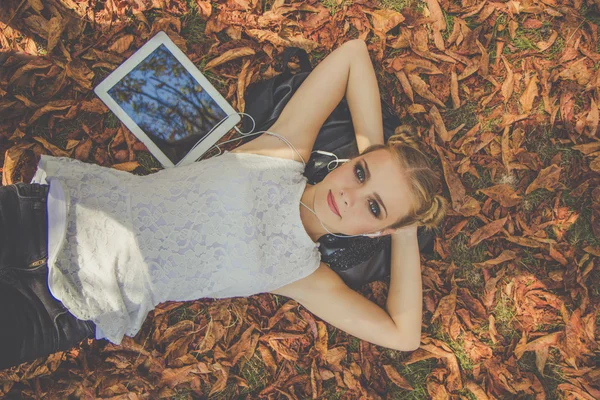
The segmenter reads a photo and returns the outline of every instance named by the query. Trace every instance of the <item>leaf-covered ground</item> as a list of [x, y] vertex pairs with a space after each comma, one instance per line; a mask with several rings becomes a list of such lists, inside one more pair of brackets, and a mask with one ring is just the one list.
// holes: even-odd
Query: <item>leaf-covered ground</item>
[[[118, 346], [91, 340], [77, 348], [0, 373], [0, 392], [10, 398], [150, 398], [389, 399], [600, 398], [599, 304], [600, 292], [600, 135], [599, 131], [600, 77], [599, 8], [593, 0], [454, 1], [420, 0], [231, 0], [216, 2], [191, 0], [2, 0], [0, 4], [0, 155], [3, 184], [31, 179], [39, 154], [66, 156], [147, 175], [159, 165], [93, 94], [92, 88], [159, 30], [166, 31], [236, 109], [243, 110], [246, 86], [281, 72], [281, 53], [289, 45], [307, 49], [314, 65], [337, 46], [353, 37], [367, 40], [384, 99], [394, 107], [404, 123], [415, 127], [426, 151], [437, 159], [453, 209], [435, 241], [436, 254], [423, 259], [424, 307], [422, 346], [412, 354], [392, 351], [357, 340], [318, 320], [297, 304], [282, 297], [264, 295], [228, 300], [165, 304], [156, 309], [137, 336]], [[387, 283], [375, 282], [362, 289], [363, 294], [384, 305]]]

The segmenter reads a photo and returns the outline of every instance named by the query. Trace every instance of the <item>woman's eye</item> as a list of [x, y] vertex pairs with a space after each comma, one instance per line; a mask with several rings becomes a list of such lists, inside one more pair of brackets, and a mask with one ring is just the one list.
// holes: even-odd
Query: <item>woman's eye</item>
[[373, 200], [369, 200], [369, 207], [371, 212], [375, 217], [379, 217], [380, 213], [380, 208], [377, 202]]
[[355, 174], [360, 183], [364, 182], [365, 177], [365, 173], [363, 167], [358, 164], [356, 164], [355, 170]]

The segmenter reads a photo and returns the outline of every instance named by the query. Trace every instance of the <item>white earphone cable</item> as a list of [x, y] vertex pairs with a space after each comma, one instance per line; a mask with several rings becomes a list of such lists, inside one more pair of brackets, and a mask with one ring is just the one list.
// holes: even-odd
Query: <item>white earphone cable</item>
[[[246, 113], [240, 112], [228, 115], [220, 121], [208, 132], [206, 136], [210, 135], [218, 127], [228, 118], [232, 115], [236, 115], [247, 116], [252, 122], [252, 127], [250, 132], [242, 132], [237, 126], [233, 128], [244, 137], [249, 137], [265, 133], [277, 137], [285, 143], [298, 155], [304, 166], [306, 166], [305, 160], [295, 147], [284, 137], [276, 133], [265, 131], [253, 132], [256, 126], [256, 122], [252, 116]], [[313, 213], [326, 232], [336, 237], [345, 238], [362, 236], [371, 237], [375, 237], [379, 236], [380, 231], [372, 234], [346, 235], [340, 235], [332, 233], [323, 223], [314, 210], [309, 207], [300, 200], [300, 204]], [[338, 164], [349, 161], [348, 159], [340, 159], [333, 153], [320, 150], [316, 150], [312, 152], [315, 153], [335, 157], [335, 160], [330, 161], [327, 166], [328, 170], [331, 171], [336, 168]], [[240, 138], [236, 138], [213, 145], [219, 150], [218, 156], [222, 154], [222, 149], [218, 146], [228, 143], [240, 140]], [[336, 163], [335, 167], [331, 167], [331, 163]], [[192, 149], [196, 147], [197, 143]]]

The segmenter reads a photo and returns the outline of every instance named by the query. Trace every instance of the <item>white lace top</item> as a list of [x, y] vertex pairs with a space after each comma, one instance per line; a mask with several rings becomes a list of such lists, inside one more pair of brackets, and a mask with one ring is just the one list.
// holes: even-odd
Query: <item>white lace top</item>
[[133, 336], [138, 332], [148, 312], [163, 301], [185, 301], [208, 297], [218, 298], [250, 295], [273, 290], [309, 275], [319, 266], [320, 256], [318, 248], [305, 231], [300, 217], [299, 202], [306, 184], [301, 163], [291, 160], [243, 153], [226, 154], [182, 167], [171, 168], [146, 176], [140, 176], [71, 159], [42, 156], [34, 181], [47, 180], [53, 189], [58, 182], [64, 193], [65, 230], [49, 229], [49, 243], [56, 243], [56, 248], [49, 248], [49, 286], [52, 293], [78, 318], [93, 321], [97, 327], [96, 336], [118, 344], [124, 335]]

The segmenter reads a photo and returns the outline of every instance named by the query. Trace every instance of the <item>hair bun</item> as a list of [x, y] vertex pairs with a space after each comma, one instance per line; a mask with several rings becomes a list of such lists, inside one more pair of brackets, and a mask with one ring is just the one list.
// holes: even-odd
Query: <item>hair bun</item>
[[443, 220], [446, 214], [448, 206], [448, 202], [445, 198], [441, 196], [436, 194], [432, 199], [431, 205], [429, 209], [419, 218], [421, 223], [428, 228], [434, 228], [439, 226]]
[[415, 133], [414, 127], [407, 125], [400, 125], [395, 129], [394, 134], [388, 140], [388, 144], [393, 145], [399, 144], [407, 146], [420, 151], [417, 137]]

